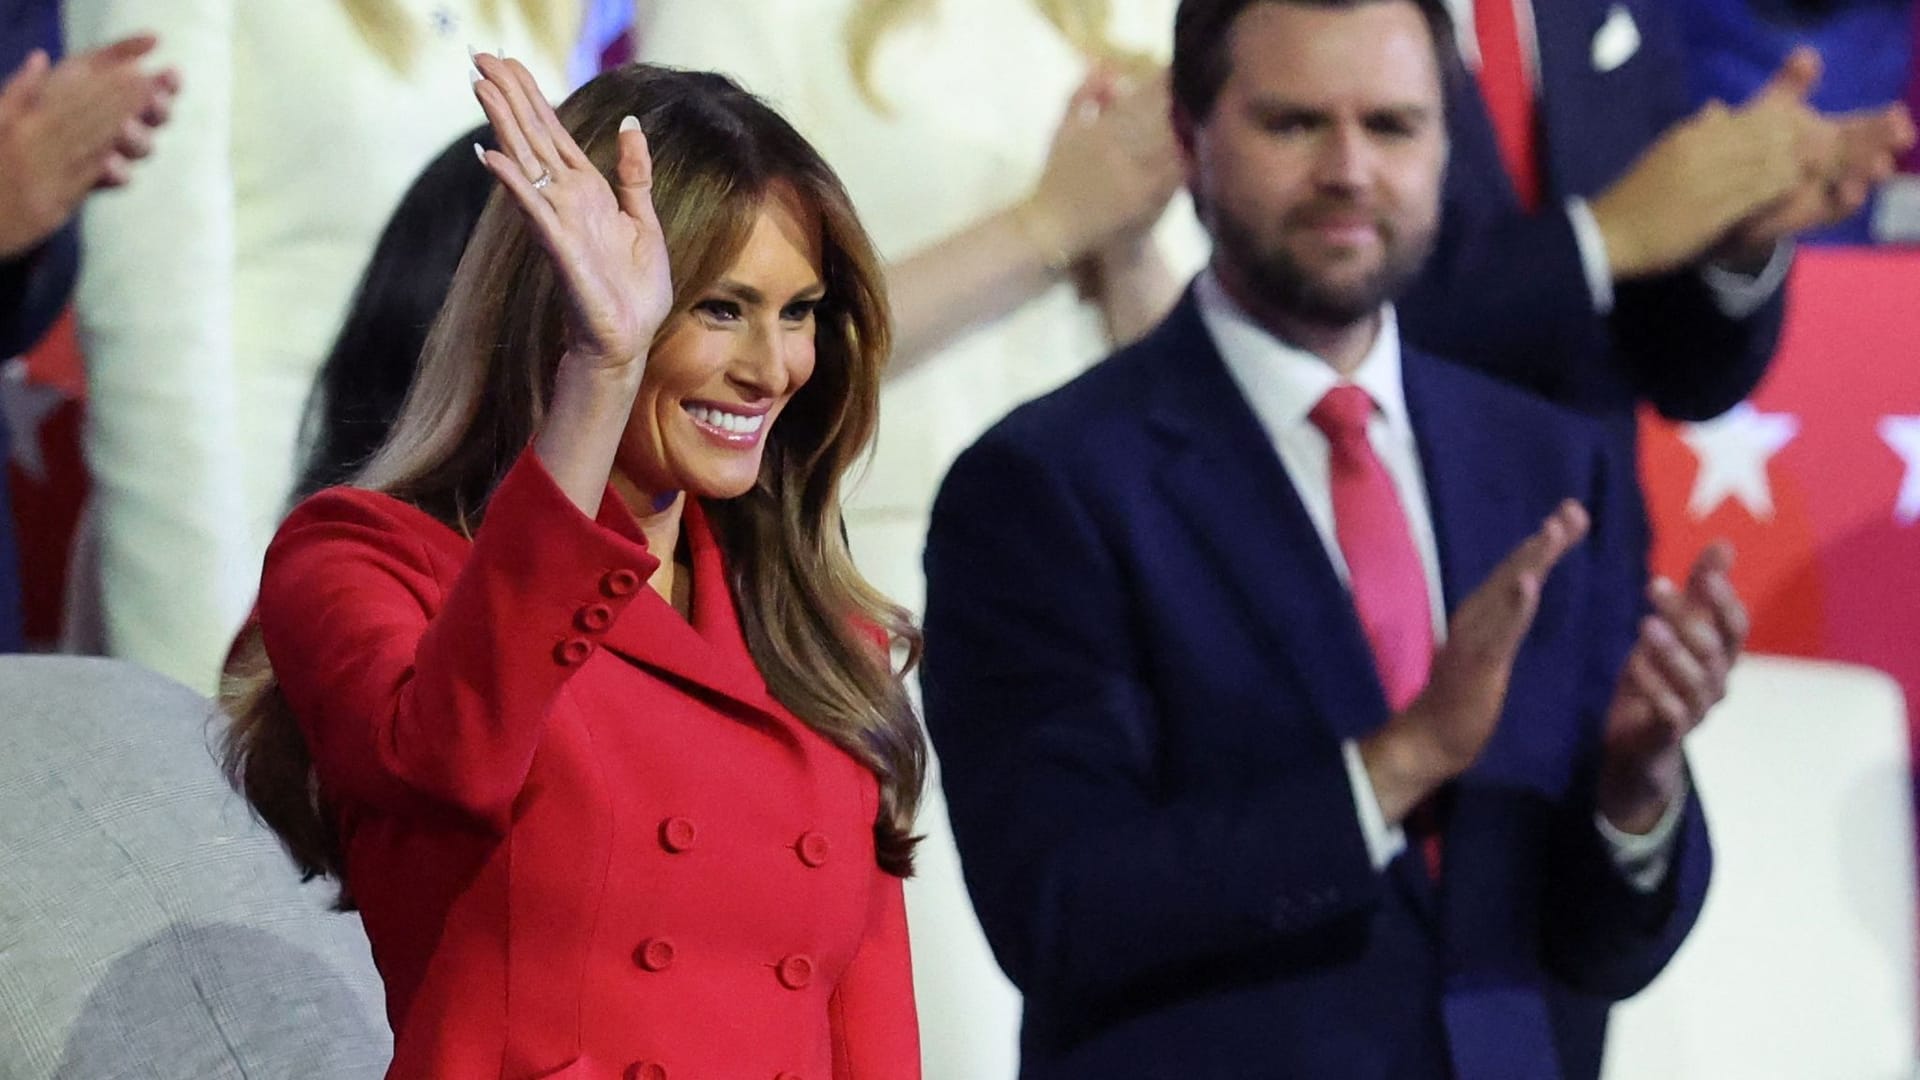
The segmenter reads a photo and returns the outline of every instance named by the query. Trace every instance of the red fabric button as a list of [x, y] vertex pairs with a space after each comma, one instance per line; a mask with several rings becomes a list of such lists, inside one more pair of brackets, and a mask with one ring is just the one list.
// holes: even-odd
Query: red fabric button
[[576, 624], [580, 630], [590, 632], [599, 632], [605, 630], [613, 620], [612, 608], [603, 603], [595, 603], [582, 607], [576, 614]]
[[672, 853], [681, 853], [689, 850], [694, 846], [697, 839], [697, 829], [693, 822], [688, 819], [680, 817], [670, 817], [661, 822], [659, 829], [660, 843], [665, 850]]
[[809, 831], [801, 836], [795, 845], [795, 849], [801, 861], [810, 867], [821, 867], [827, 860], [831, 844], [826, 836], [816, 832]]
[[624, 1073], [624, 1080], [668, 1080], [668, 1074], [666, 1068], [661, 1064], [650, 1062], [638, 1062], [628, 1066]]
[[641, 583], [640, 576], [634, 571], [625, 567], [607, 572], [602, 578], [602, 587], [605, 594], [611, 597], [624, 597], [636, 591]]
[[796, 954], [784, 958], [776, 967], [777, 976], [782, 985], [791, 990], [800, 990], [809, 985], [814, 974], [814, 962], [805, 955]]
[[592, 653], [592, 644], [583, 638], [570, 638], [559, 644], [555, 651], [555, 659], [564, 666], [576, 666], [584, 662]]
[[672, 967], [677, 951], [671, 941], [663, 938], [654, 938], [644, 942], [636, 950], [634, 956], [636, 964], [649, 972], [660, 972]]

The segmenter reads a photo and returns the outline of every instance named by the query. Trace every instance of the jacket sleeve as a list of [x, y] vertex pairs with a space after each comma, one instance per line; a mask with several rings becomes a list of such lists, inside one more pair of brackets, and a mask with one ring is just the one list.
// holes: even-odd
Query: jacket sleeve
[[1000, 963], [1023, 992], [1066, 1001], [1112, 1001], [1213, 964], [1257, 957], [1270, 966], [1308, 965], [1380, 899], [1383, 879], [1370, 860], [1340, 747], [1330, 736], [1257, 785], [1168, 793], [1161, 782], [1162, 698], [1124, 572], [1087, 508], [1060, 476], [992, 433], [954, 465], [936, 503], [927, 550], [927, 644], [922, 683], [928, 725], [939, 753], [954, 831], [976, 909]]
[[363, 806], [399, 814], [448, 809], [504, 832], [544, 732], [544, 716], [572, 673], [594, 657], [602, 635], [631, 603], [649, 598], [646, 582], [658, 564], [629, 520], [603, 510], [599, 524], [579, 513], [528, 450], [496, 490], [464, 566], [449, 581], [436, 574], [420, 535], [427, 518], [382, 495], [337, 489], [314, 496], [294, 512], [269, 550], [258, 609], [263, 638], [286, 699], [301, 723], [324, 791], [337, 807]]
[[1588, 611], [1593, 612], [1584, 700], [1587, 748], [1577, 781], [1558, 815], [1545, 885], [1543, 921], [1544, 964], [1562, 980], [1577, 990], [1615, 1000], [1636, 994], [1664, 968], [1691, 929], [1703, 906], [1712, 862], [1710, 842], [1697, 792], [1689, 791], [1664, 877], [1657, 888], [1645, 893], [1630, 883], [1595, 825], [1595, 796], [1605, 718], [1646, 607], [1626, 523], [1631, 493], [1620, 492], [1602, 449], [1595, 467], [1597, 491], [1592, 498], [1594, 529], [1588, 541], [1597, 557]]
[[54, 324], [64, 309], [72, 289], [77, 267], [77, 229], [70, 223], [33, 250], [14, 259], [0, 263], [0, 359], [14, 357], [30, 350]]
[[73, 0], [63, 5], [70, 48], [76, 52], [147, 30], [160, 38], [154, 62], [178, 66], [187, 82], [170, 123], [158, 133], [155, 152], [125, 189], [92, 196], [84, 208], [81, 263], [75, 306], [82, 350], [88, 359], [89, 410], [86, 446], [100, 528], [100, 576], [110, 650], [201, 690], [210, 691], [225, 652], [253, 597], [254, 537], [264, 530], [247, 513], [234, 393], [235, 217], [231, 141], [236, 0]]
[[829, 1003], [835, 1080], [913, 1080], [921, 1075], [918, 1030], [902, 879], [876, 869], [872, 911], [866, 936], [840, 981]]

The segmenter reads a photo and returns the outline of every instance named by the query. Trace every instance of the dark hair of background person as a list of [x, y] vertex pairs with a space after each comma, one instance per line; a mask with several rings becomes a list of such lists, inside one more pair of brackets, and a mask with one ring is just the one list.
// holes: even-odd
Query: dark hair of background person
[[1175, 19], [1173, 59], [1171, 65], [1172, 90], [1176, 107], [1195, 123], [1205, 122], [1230, 74], [1230, 30], [1241, 13], [1258, 4], [1269, 3], [1334, 10], [1348, 10], [1381, 3], [1410, 3], [1423, 15], [1431, 34], [1444, 97], [1449, 100], [1460, 66], [1453, 21], [1444, 0], [1181, 0]]
[[350, 303], [344, 324], [315, 382], [301, 431], [299, 476], [291, 499], [294, 503], [324, 488], [347, 482], [386, 440], [411, 384], [430, 329], [444, 301], [466, 244], [495, 185], [491, 174], [475, 160], [472, 144], [494, 147], [491, 129], [483, 125], [459, 136], [422, 171], [404, 195], [382, 233]]
[[[614, 173], [621, 118], [634, 114], [646, 133], [654, 167], [652, 193], [672, 269], [673, 312], [662, 334], [725, 275], [745, 246], [766, 200], [785, 188], [799, 195], [819, 216], [826, 297], [817, 314], [815, 369], [767, 435], [758, 484], [740, 497], [702, 501], [726, 565], [747, 646], [772, 695], [802, 721], [875, 773], [881, 787], [874, 846], [880, 868], [903, 878], [912, 873], [913, 825], [926, 772], [926, 745], [903, 679], [920, 655], [921, 638], [906, 612], [873, 589], [857, 571], [839, 528], [841, 478], [857, 466], [873, 436], [892, 327], [881, 262], [839, 179], [811, 145], [769, 106], [721, 75], [632, 63], [594, 77], [558, 107], [558, 117], [602, 176]], [[565, 285], [519, 207], [505, 196], [488, 201], [421, 355], [416, 381], [387, 440], [350, 482], [417, 507], [468, 536], [484, 517], [487, 500], [538, 431], [564, 350]], [[231, 720], [220, 753], [226, 773], [308, 876], [342, 877], [341, 837], [297, 718], [281, 692], [257, 622], [244, 629], [228, 665], [220, 703]], [[878, 639], [881, 635], [907, 657], [897, 669]], [[340, 905], [353, 903], [343, 880]]]

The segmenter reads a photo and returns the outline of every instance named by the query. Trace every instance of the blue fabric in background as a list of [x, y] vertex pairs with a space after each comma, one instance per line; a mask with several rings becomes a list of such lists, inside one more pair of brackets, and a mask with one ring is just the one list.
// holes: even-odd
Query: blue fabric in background
[[[1824, 112], [1845, 111], [1876, 106], [1904, 99], [1912, 60], [1910, 0], [1831, 0], [1824, 4], [1801, 4], [1809, 13], [1794, 17], [1793, 5], [1777, 0], [1673, 0], [1685, 33], [1692, 91], [1700, 104], [1715, 98], [1732, 104], [1744, 101], [1768, 79], [1795, 46], [1807, 43], [1821, 52], [1826, 71], [1812, 98], [1814, 105]], [[1870, 244], [1871, 201], [1860, 213], [1832, 228], [1805, 235], [1804, 243]]]
[[582, 26], [569, 63], [569, 76], [572, 87], [577, 87], [603, 70], [603, 59], [612, 43], [633, 31], [635, 15], [635, 0], [587, 0], [582, 5]]

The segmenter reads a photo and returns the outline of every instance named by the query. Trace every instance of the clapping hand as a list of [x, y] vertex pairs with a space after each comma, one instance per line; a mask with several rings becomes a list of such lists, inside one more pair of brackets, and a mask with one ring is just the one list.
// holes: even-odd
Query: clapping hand
[[123, 185], [130, 179], [132, 162], [150, 153], [153, 129], [165, 123], [181, 81], [172, 68], [149, 74], [141, 63], [156, 45], [155, 37], [140, 34], [54, 63], [38, 49], [0, 85], [0, 200], [0, 258], [15, 257], [40, 243], [64, 225], [91, 191]]
[[1472, 766], [1496, 730], [1519, 649], [1533, 623], [1546, 580], [1559, 561], [1586, 536], [1591, 521], [1581, 504], [1567, 499], [1546, 518], [1535, 533], [1520, 544], [1452, 614], [1446, 644], [1435, 655], [1427, 684], [1419, 696], [1381, 731], [1360, 742], [1360, 751], [1387, 821], [1398, 822], [1433, 791]]
[[1127, 79], [1106, 68], [1097, 68], [1088, 75], [1070, 101], [1056, 134], [1041, 178], [1027, 205], [1064, 256], [1075, 261], [1105, 246], [1141, 235], [1155, 223], [1182, 182], [1182, 167], [1170, 120], [1170, 87], [1165, 73]]
[[1708, 547], [1695, 562], [1684, 591], [1663, 579], [1656, 579], [1648, 589], [1653, 611], [1642, 620], [1641, 633], [1622, 674], [1607, 719], [1598, 807], [1611, 823], [1629, 833], [1646, 833], [1656, 824], [1672, 800], [1684, 794], [1685, 776], [1682, 740], [1702, 723], [1709, 710], [1725, 697], [1729, 673], [1749, 630], [1748, 614], [1728, 579], [1734, 552], [1723, 542]]

